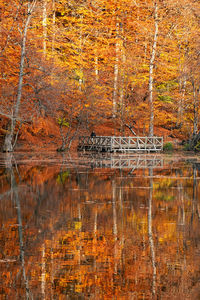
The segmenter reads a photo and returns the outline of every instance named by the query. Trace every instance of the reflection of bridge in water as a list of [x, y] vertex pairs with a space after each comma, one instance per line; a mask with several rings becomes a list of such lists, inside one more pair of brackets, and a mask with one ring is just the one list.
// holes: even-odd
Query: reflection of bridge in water
[[79, 156], [84, 159], [82, 160], [81, 161], [81, 165], [87, 165], [91, 167], [92, 168], [101, 168], [122, 169], [132, 169], [132, 171], [136, 169], [157, 168], [163, 167], [163, 160], [160, 156], [156, 155], [127, 155], [129, 156], [123, 155], [117, 155], [111, 154], [103, 155], [83, 155], [85, 154]]

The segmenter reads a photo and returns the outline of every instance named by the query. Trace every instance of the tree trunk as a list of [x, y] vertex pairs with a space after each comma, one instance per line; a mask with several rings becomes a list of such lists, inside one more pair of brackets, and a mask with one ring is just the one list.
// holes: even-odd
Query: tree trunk
[[3, 151], [6, 152], [12, 152], [13, 150], [13, 142], [12, 144], [14, 134], [12, 126], [13, 122], [13, 120], [12, 118], [10, 128], [6, 134], [3, 147]]
[[197, 135], [198, 131], [198, 108], [199, 100], [198, 102], [199, 93], [196, 88], [194, 80], [192, 83], [193, 89], [193, 136]]
[[113, 118], [117, 117], [116, 116], [117, 108], [117, 102], [118, 86], [119, 68], [119, 40], [118, 42], [119, 34], [119, 24], [117, 21], [116, 26], [116, 35], [115, 52], [115, 56], [114, 73], [114, 78], [113, 95]]
[[55, 0], [52, 0], [52, 7], [53, 13], [53, 17], [52, 24], [53, 22], [52, 27], [53, 32], [52, 35], [52, 56], [54, 56], [55, 46], [55, 31], [56, 17], [55, 2]]
[[154, 110], [153, 91], [153, 80], [154, 64], [156, 52], [157, 45], [158, 29], [158, 17], [157, 13], [158, 9], [157, 6], [157, 2], [155, 2], [155, 9], [154, 14], [155, 24], [155, 28], [153, 42], [152, 50], [150, 59], [149, 72], [149, 96], [150, 112], [149, 131], [149, 136], [153, 136], [154, 134]]
[[181, 96], [179, 103], [178, 104], [178, 106], [177, 120], [176, 125], [177, 127], [182, 124], [183, 120], [183, 107], [185, 98], [186, 82], [186, 78], [184, 75], [183, 82], [184, 83], [180, 82], [179, 83], [180, 96]]
[[19, 77], [17, 93], [17, 97], [16, 102], [13, 109], [14, 112], [11, 120], [11, 124], [10, 129], [8, 133], [5, 138], [3, 149], [4, 152], [11, 152], [14, 150], [13, 147], [13, 140], [16, 126], [16, 122], [19, 116], [19, 113], [21, 101], [23, 83], [24, 71], [24, 66], [26, 50], [26, 46], [27, 34], [29, 25], [32, 15], [34, 9], [36, 4], [37, 0], [35, 0], [30, 4], [29, 4], [27, 12], [27, 19], [26, 17], [23, 33], [22, 35], [21, 48], [20, 64]]
[[[179, 41], [179, 76], [180, 76], [179, 83], [179, 89], [180, 99], [178, 102], [177, 118], [176, 125], [177, 127], [182, 126], [183, 118], [183, 109], [185, 97], [186, 83], [186, 77], [185, 73], [186, 71], [184, 66], [183, 65], [181, 57], [181, 53], [183, 45]], [[185, 56], [187, 55], [187, 51], [185, 49]], [[181, 76], [181, 74], [182, 74], [184, 75]]]
[[80, 60], [79, 81], [79, 91], [82, 91], [83, 87], [82, 88], [83, 82], [83, 56], [82, 58], [83, 52], [83, 36], [82, 27], [83, 21], [83, 17], [81, 14], [80, 19], [81, 25], [79, 39], [79, 52]]
[[46, 56], [46, 51], [47, 45], [46, 47], [47, 33], [47, 1], [45, 0], [43, 0], [43, 23], [42, 21], [43, 27], [43, 55], [45, 59]]
[[[121, 59], [122, 63], [121, 70], [120, 90], [119, 99], [120, 104], [121, 122], [121, 132], [123, 136], [124, 134], [124, 110], [124, 102], [125, 84], [126, 73], [125, 68], [126, 59], [125, 48], [125, 44], [122, 44], [121, 51]], [[124, 43], [126, 42], [125, 40], [123, 26], [121, 26], [121, 31], [120, 29], [122, 42], [125, 41]]]
[[95, 34], [95, 38], [96, 40], [94, 52], [94, 63], [95, 73], [96, 83], [98, 83], [99, 75], [99, 65], [98, 50], [98, 44], [97, 40], [98, 36], [98, 32], [96, 29]]
[[99, 75], [98, 64], [98, 60], [97, 49], [95, 52], [95, 74], [96, 82], [98, 82]]

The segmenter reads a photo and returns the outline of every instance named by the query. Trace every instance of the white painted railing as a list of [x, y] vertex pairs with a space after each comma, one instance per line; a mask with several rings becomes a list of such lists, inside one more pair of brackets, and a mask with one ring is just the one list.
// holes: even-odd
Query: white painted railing
[[93, 150], [100, 151], [108, 151], [113, 152], [120, 151], [118, 152], [145, 151], [150, 152], [155, 151], [155, 152], [164, 150], [163, 149], [163, 137], [155, 137], [157, 136], [149, 137], [136, 137], [102, 136], [98, 136], [94, 137], [86, 136], [81, 136], [83, 137], [79, 137], [79, 142], [78, 149], [80, 150], [95, 151]]

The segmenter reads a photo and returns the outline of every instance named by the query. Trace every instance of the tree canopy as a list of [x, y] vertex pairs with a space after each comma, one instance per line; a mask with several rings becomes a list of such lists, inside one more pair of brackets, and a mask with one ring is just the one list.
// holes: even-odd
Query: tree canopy
[[[164, 134], [186, 139], [198, 132], [199, 96], [199, 85], [200, 81], [199, 70], [199, 17], [200, 5], [198, 1], [190, 0], [174, 1], [170, 0], [124, 1], [114, 0], [80, 1], [72, 0], [68, 1], [44, 0], [26, 1], [12, 0], [7, 3], [0, 1], [1, 16], [0, 21], [1, 31], [0, 52], [1, 75], [0, 106], [0, 132], [4, 145], [5, 137], [11, 134], [10, 141], [13, 147], [18, 137], [22, 140], [30, 142], [37, 136], [40, 142], [43, 136], [51, 135], [55, 137], [59, 134], [59, 128], [64, 131], [65, 136], [81, 130], [90, 130], [95, 126], [101, 126], [114, 128], [116, 134], [125, 134], [125, 125], [135, 124], [136, 133], [141, 135]], [[61, 119], [65, 120], [69, 126], [61, 126]], [[99, 127], [100, 134], [103, 127]]]

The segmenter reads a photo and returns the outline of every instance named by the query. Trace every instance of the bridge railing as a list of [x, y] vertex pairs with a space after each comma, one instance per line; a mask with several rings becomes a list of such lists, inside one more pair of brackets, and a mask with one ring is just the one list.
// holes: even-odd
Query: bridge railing
[[79, 144], [78, 146], [79, 150], [90, 150], [88, 151], [95, 150], [100, 150], [100, 152], [103, 148], [107, 148], [105, 149], [108, 150], [111, 148], [111, 141], [112, 137], [110, 136], [98, 136], [94, 137], [86, 136], [80, 136], [79, 139]]
[[86, 136], [82, 136], [80, 137], [79, 138], [79, 143], [78, 148], [79, 150], [83, 150], [94, 151], [92, 150], [101, 151], [107, 151], [114, 152], [118, 151], [122, 152], [129, 151], [162, 151], [163, 149], [163, 137], [155, 137], [157, 136], [149, 137], [130, 137], [108, 136], [98, 136], [94, 137]]
[[151, 137], [112, 137], [111, 144], [112, 151], [119, 150], [124, 151], [122, 150], [131, 151], [162, 151], [163, 149], [163, 137], [157, 137], [155, 136]]

